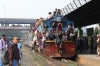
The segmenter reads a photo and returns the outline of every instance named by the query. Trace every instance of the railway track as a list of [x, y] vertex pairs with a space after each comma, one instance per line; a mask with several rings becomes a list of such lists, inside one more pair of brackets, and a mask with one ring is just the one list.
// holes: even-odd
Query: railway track
[[85, 66], [83, 65], [82, 65], [77, 62], [64, 58], [63, 60], [65, 61], [62, 61], [62, 59], [54, 58], [49, 57], [45, 55], [42, 53], [35, 51], [34, 53], [39, 56], [40, 56], [50, 64], [50, 65], [55, 66]]
[[59, 61], [50, 57], [44, 55], [44, 54], [38, 52], [34, 52], [40, 56], [43, 56], [41, 57], [47, 61], [47, 62], [53, 66], [66, 66], [66, 64], [61, 62], [62, 61]]

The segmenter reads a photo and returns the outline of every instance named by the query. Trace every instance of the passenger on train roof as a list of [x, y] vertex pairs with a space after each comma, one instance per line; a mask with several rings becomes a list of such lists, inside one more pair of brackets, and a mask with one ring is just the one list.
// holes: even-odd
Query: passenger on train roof
[[61, 17], [61, 10], [59, 8], [57, 12], [57, 17]]
[[56, 7], [54, 13], [53, 11], [53, 16], [56, 16], [57, 12], [57, 8]]
[[52, 18], [53, 17], [52, 12], [49, 12], [48, 14], [49, 16], [45, 19], [47, 20]]

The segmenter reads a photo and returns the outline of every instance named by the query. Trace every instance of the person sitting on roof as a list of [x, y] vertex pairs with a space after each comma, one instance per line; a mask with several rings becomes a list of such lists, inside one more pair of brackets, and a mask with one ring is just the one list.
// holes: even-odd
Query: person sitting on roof
[[45, 19], [47, 20], [51, 19], [53, 17], [52, 12], [47, 13], [50, 15]]
[[61, 10], [59, 8], [57, 12], [57, 17], [61, 17]]
[[57, 14], [57, 7], [53, 13], [53, 16], [56, 16]]
[[61, 10], [59, 8], [56, 15], [56, 21], [59, 22], [61, 21], [61, 15], [62, 17], [61, 13]]

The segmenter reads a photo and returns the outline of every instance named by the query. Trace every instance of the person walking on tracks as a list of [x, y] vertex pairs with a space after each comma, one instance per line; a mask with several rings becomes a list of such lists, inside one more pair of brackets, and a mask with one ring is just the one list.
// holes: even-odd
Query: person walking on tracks
[[19, 54], [19, 50], [17, 46], [18, 42], [19, 42], [19, 38], [17, 37], [13, 37], [13, 41], [12, 39], [13, 44], [11, 44], [8, 48], [9, 60], [9, 66], [18, 66], [20, 58]]
[[0, 41], [0, 66], [3, 66], [2, 58], [1, 57], [2, 53], [5, 49], [6, 48], [4, 39], [6, 38], [6, 35], [2, 35], [2, 37]]

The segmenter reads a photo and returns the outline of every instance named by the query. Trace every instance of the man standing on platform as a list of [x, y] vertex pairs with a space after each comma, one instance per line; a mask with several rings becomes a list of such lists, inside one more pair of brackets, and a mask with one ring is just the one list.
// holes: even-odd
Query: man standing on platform
[[9, 62], [10, 60], [9, 66], [18, 66], [19, 64], [20, 57], [19, 53], [19, 49], [18, 49], [17, 45], [19, 41], [19, 38], [17, 37], [13, 37], [13, 41], [12, 39], [13, 44], [11, 44], [8, 48], [9, 58]]
[[6, 48], [4, 39], [6, 38], [6, 35], [3, 34], [1, 39], [0, 40], [0, 66], [4, 66], [3, 65], [1, 57], [2, 53]]

